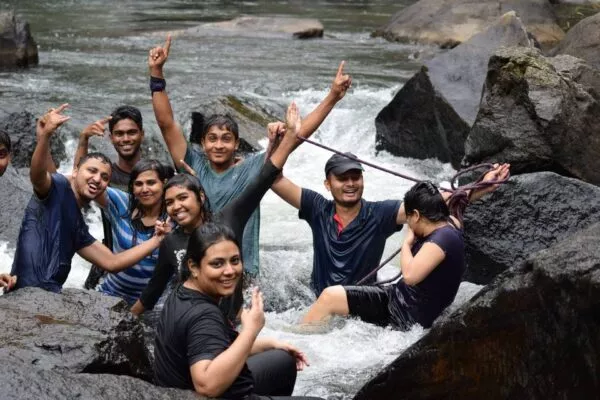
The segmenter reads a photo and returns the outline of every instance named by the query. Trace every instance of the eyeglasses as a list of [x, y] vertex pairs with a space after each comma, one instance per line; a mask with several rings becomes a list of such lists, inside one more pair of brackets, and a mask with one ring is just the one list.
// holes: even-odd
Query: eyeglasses
[[7, 148], [3, 148], [1, 149], [0, 150], [0, 159], [4, 159], [8, 157], [10, 153]]

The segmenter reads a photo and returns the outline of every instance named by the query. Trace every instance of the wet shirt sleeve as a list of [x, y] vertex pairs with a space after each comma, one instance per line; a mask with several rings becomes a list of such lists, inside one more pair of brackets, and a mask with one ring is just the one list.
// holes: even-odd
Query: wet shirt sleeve
[[220, 310], [215, 306], [210, 308], [204, 308], [201, 313], [198, 313], [192, 317], [188, 325], [187, 334], [187, 357], [190, 366], [199, 361], [206, 360], [211, 360], [215, 358], [229, 347], [231, 342], [229, 329], [226, 326], [224, 317]]
[[328, 202], [328, 200], [318, 193], [309, 189], [302, 188], [300, 209], [299, 210], [299, 218], [306, 220], [310, 224], [314, 221], [317, 216], [324, 210]]
[[382, 233], [389, 235], [401, 230], [403, 226], [402, 224], [398, 225], [396, 221], [398, 212], [402, 203], [398, 200], [386, 200], [384, 201], [376, 202], [377, 215], [381, 216], [380, 217], [380, 225]]

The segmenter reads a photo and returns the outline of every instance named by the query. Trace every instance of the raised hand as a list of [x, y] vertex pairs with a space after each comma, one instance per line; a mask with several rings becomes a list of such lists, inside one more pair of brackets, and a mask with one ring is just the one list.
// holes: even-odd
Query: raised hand
[[153, 48], [149, 51], [148, 62], [149, 69], [152, 76], [157, 76], [159, 73], [162, 74], [162, 69], [166, 61], [167, 61], [171, 45], [172, 36], [168, 33], [165, 43], [162, 47], [158, 46]]
[[109, 116], [98, 120], [91, 124], [85, 127], [82, 131], [80, 135], [88, 139], [93, 136], [98, 136], [102, 137], [105, 132], [105, 126], [113, 117]]
[[276, 122], [269, 123], [267, 126], [267, 135], [269, 142], [273, 142], [274, 141], [280, 136], [284, 134], [286, 130], [286, 125], [285, 123], [280, 121], [276, 121]]
[[286, 112], [285, 133], [283, 138], [282, 143], [287, 143], [293, 147], [300, 141], [296, 137], [300, 131], [301, 127], [301, 119], [299, 111], [297, 106], [295, 102], [292, 102], [288, 108]]
[[347, 74], [344, 74], [345, 61], [342, 61], [339, 66], [336, 75], [332, 84], [330, 92], [334, 95], [337, 101], [341, 100], [345, 95], [347, 91], [350, 87], [352, 82], [351, 76]]
[[52, 108], [45, 114], [37, 120], [36, 129], [36, 134], [39, 136], [51, 136], [56, 130], [60, 126], [70, 119], [70, 117], [61, 114], [65, 109], [69, 107], [69, 104], [65, 103], [57, 108]]
[[256, 286], [253, 290], [252, 295], [251, 307], [248, 309], [243, 309], [240, 317], [243, 329], [248, 329], [257, 335], [264, 326], [265, 322], [264, 312], [263, 295]]
[[172, 228], [171, 221], [170, 217], [166, 217], [168, 218], [164, 221], [157, 219], [155, 223], [155, 229], [154, 234], [158, 239], [162, 241], [167, 234], [171, 232]]

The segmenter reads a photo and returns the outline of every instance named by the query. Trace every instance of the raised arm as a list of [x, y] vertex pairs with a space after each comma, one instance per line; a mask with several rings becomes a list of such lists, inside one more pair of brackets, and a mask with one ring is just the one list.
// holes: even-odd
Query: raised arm
[[31, 159], [30, 172], [30, 180], [37, 195], [42, 198], [46, 196], [49, 192], [51, 187], [51, 174], [55, 171], [48, 165], [51, 161], [50, 150], [50, 140], [53, 133], [64, 123], [71, 118], [60, 114], [68, 107], [68, 104], [64, 104], [55, 109], [51, 109], [42, 117], [37, 120], [36, 128], [37, 144]]
[[[179, 160], [184, 159], [187, 149], [187, 142], [179, 124], [175, 121], [169, 99], [165, 89], [159, 90], [152, 88], [152, 101], [155, 117], [174, 163], [177, 167], [181, 167]], [[165, 43], [163, 47], [156, 47], [150, 50], [148, 59], [151, 81], [158, 81], [160, 87], [160, 80], [164, 81], [163, 66], [167, 60], [171, 44], [171, 35], [168, 35]]]
[[93, 136], [98, 136], [103, 137], [105, 132], [105, 125], [113, 118], [110, 116], [99, 120], [85, 127], [80, 134], [79, 139], [78, 146], [75, 155], [73, 165], [74, 169], [78, 166], [80, 159], [88, 154], [88, 149], [89, 139]]

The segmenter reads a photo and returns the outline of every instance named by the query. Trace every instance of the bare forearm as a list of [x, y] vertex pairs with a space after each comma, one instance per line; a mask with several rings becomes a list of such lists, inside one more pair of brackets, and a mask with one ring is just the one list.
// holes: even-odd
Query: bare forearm
[[406, 243], [405, 242], [402, 246], [400, 261], [401, 265], [401, 270], [403, 275], [407, 275], [411, 273], [410, 269], [409, 271], [410, 264], [413, 259], [412, 251], [411, 250], [411, 246]]
[[80, 135], [77, 149], [75, 154], [73, 167], [76, 168], [79, 163], [79, 160], [87, 155], [88, 151], [88, 147], [89, 141], [88, 137], [83, 135]]
[[257, 334], [249, 330], [243, 330], [229, 348], [212, 360], [206, 369], [202, 374], [204, 376], [200, 379], [193, 379], [196, 388], [199, 393], [212, 397], [219, 396], [228, 389], [239, 375], [249, 356]]
[[37, 140], [37, 144], [31, 159], [30, 170], [30, 179], [35, 189], [36, 188], [45, 183], [48, 174], [47, 163], [47, 157], [50, 152], [49, 145], [50, 138], [46, 136], [38, 136]]
[[257, 338], [254, 342], [254, 343], [251, 350], [251, 355], [257, 354], [274, 348], [274, 339], [270, 338]]
[[106, 257], [102, 257], [98, 264], [101, 268], [113, 273], [119, 272], [134, 265], [154, 251], [160, 244], [160, 240], [155, 236], [141, 244], [122, 252], [115, 254], [109, 251]]
[[330, 92], [320, 104], [309, 114], [303, 119], [301, 128], [299, 134], [299, 136], [306, 138], [310, 137], [318, 128], [329, 114], [334, 107], [337, 103], [337, 99], [334, 94]]

